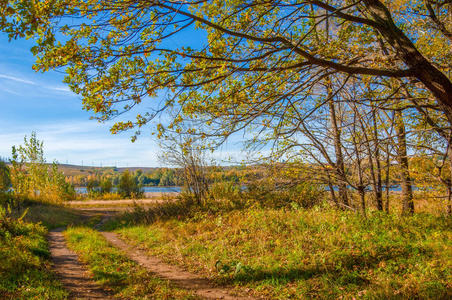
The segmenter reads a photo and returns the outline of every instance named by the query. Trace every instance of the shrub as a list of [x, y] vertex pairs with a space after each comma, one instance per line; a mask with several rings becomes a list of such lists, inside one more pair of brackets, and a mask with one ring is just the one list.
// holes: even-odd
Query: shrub
[[248, 185], [244, 196], [248, 199], [259, 203], [264, 206], [278, 208], [276, 207], [290, 206], [294, 203], [303, 208], [310, 208], [322, 202], [325, 191], [324, 186], [315, 181], [303, 164], [287, 163], [282, 165], [272, 165], [266, 171], [263, 178], [253, 181]]

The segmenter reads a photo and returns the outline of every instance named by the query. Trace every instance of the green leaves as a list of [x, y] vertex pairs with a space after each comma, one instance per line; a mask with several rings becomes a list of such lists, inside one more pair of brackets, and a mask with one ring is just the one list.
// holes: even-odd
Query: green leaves
[[11, 183], [15, 195], [24, 198], [35, 199], [43, 202], [52, 203], [57, 203], [75, 196], [75, 191], [72, 186], [66, 183], [64, 175], [58, 171], [58, 165], [54, 161], [50, 172], [48, 169], [48, 165], [44, 156], [43, 149], [43, 143], [36, 138], [36, 133], [33, 131], [29, 139], [25, 135], [23, 147], [21, 144], [17, 149], [14, 145], [12, 151], [12, 156]]

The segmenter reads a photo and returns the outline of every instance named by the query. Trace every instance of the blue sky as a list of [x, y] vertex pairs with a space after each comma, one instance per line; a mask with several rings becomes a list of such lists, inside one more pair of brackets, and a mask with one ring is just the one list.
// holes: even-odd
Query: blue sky
[[110, 133], [109, 128], [112, 123], [101, 124], [96, 121], [89, 120], [90, 114], [82, 109], [81, 99], [69, 90], [67, 86], [62, 82], [64, 76], [61, 72], [51, 71], [44, 73], [36, 73], [31, 69], [34, 59], [30, 51], [33, 42], [25, 40], [19, 40], [8, 42], [8, 37], [0, 34], [0, 157], [11, 157], [11, 146], [22, 144], [25, 135], [30, 136], [31, 132], [35, 131], [38, 139], [44, 142], [44, 153], [49, 163], [55, 159], [61, 163], [92, 165], [133, 167], [137, 166], [146, 167], [159, 166], [156, 155], [158, 149], [157, 144], [148, 133], [143, 133], [137, 142], [131, 143], [130, 138], [131, 132], [114, 135]]
[[[113, 122], [101, 123], [89, 119], [90, 113], [83, 110], [80, 97], [73, 93], [69, 89], [63, 82], [64, 74], [56, 71], [50, 71], [46, 73], [35, 73], [32, 69], [34, 58], [30, 50], [33, 45], [33, 41], [21, 40], [8, 41], [7, 35], [0, 35], [0, 157], [11, 157], [11, 149], [13, 145], [21, 145], [25, 136], [35, 131], [39, 140], [44, 142], [44, 154], [48, 162], [55, 160], [61, 163], [90, 166], [147, 167], [154, 167], [161, 166], [157, 159], [158, 148], [157, 143], [148, 130], [143, 130], [142, 134], [134, 144], [130, 140], [132, 131], [114, 135], [110, 133], [109, 129]], [[241, 140], [235, 139], [227, 143], [215, 156], [224, 159], [231, 156], [241, 157], [237, 144]]]

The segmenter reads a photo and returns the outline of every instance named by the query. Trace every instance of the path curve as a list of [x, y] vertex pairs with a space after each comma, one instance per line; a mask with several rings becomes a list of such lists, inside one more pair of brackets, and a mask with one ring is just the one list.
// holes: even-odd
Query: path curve
[[208, 280], [202, 278], [180, 268], [179, 267], [167, 264], [158, 258], [149, 256], [143, 251], [137, 249], [121, 240], [117, 234], [110, 232], [101, 232], [106, 239], [113, 245], [122, 250], [132, 259], [153, 273], [174, 283], [180, 287], [191, 290], [200, 296], [209, 299], [238, 300], [248, 300], [255, 299], [251, 297], [233, 296], [229, 294], [230, 290], [223, 288], [212, 287]]
[[49, 232], [48, 237], [51, 254], [51, 260], [54, 269], [57, 273], [63, 286], [71, 292], [69, 299], [115, 299], [106, 291], [97, 285], [91, 280], [86, 277], [86, 271], [80, 263], [76, 254], [66, 247], [65, 239], [62, 233], [63, 229], [56, 229]]

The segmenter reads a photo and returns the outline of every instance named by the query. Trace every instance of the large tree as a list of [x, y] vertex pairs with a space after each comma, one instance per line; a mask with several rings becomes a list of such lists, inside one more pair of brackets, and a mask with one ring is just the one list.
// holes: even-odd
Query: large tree
[[[35, 67], [39, 71], [66, 66], [66, 81], [74, 91], [83, 97], [84, 108], [93, 111], [95, 116], [101, 120], [109, 119], [149, 99], [156, 98], [160, 100], [153, 110], [138, 115], [136, 119], [119, 122], [112, 128], [113, 132], [143, 126], [164, 108], [170, 106], [180, 106], [186, 116], [201, 117], [211, 125], [207, 133], [223, 137], [251, 125], [276, 128], [282, 117], [291, 114], [291, 107], [302, 105], [306, 97], [315, 90], [316, 84], [329, 75], [337, 73], [364, 78], [394, 77], [428, 91], [428, 96], [444, 113], [448, 120], [452, 122], [452, 84], [448, 76], [450, 65], [450, 5], [448, 1], [398, 1], [382, 2], [377, 0], [347, 1], [223, 1], [137, 1], [77, 1], [56, 0], [52, 1], [1, 1], [1, 27], [12, 37], [37, 36], [37, 46], [32, 49], [38, 57]], [[441, 54], [428, 48], [433, 42], [435, 47], [444, 47]], [[186, 34], [199, 40], [196, 44], [186, 38]], [[379, 49], [383, 46], [388, 54], [382, 54]]]

